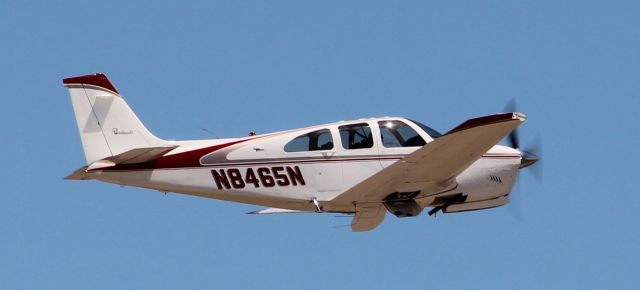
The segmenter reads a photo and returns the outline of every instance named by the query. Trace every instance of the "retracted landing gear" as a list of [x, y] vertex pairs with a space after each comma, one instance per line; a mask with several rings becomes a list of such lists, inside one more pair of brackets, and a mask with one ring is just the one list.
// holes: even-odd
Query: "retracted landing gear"
[[439, 205], [432, 208], [428, 213], [429, 216], [434, 216], [440, 211], [444, 213], [447, 208], [448, 207], [453, 204], [460, 203], [464, 203], [468, 197], [462, 193], [458, 193], [453, 195], [437, 197], [434, 201], [433, 204], [439, 204]]

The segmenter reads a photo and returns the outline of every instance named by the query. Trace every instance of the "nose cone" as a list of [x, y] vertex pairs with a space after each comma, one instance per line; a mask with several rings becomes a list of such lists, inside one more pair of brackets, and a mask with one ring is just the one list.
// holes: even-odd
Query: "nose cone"
[[521, 164], [519, 168], [521, 169], [525, 168], [534, 164], [540, 160], [540, 158], [534, 154], [527, 152], [523, 151], [522, 154]]

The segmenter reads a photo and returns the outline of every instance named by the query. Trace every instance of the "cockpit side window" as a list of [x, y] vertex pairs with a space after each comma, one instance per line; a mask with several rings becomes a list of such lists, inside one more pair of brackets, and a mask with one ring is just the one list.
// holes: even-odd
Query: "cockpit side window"
[[425, 140], [411, 127], [401, 121], [395, 120], [390, 120], [386, 121], [378, 121], [383, 146], [387, 148], [400, 147], [419, 147], [426, 144]]
[[373, 148], [373, 139], [371, 129], [368, 124], [364, 123], [358, 123], [360, 124], [355, 124], [340, 126], [339, 129], [341, 140], [342, 145], [344, 149], [358, 149]]
[[285, 145], [284, 150], [286, 152], [296, 152], [311, 151], [328, 150], [333, 149], [333, 141], [332, 136], [330, 131], [326, 129], [320, 130], [305, 134], [297, 137]]

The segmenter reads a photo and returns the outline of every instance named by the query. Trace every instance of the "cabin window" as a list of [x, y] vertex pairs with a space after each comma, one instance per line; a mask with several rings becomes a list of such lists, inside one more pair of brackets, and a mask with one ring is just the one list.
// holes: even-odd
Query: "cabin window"
[[328, 129], [324, 129], [302, 135], [297, 137], [288, 143], [284, 147], [285, 152], [296, 152], [309, 151], [328, 150], [333, 149], [333, 142], [331, 133]]
[[348, 149], [356, 149], [373, 148], [373, 140], [370, 127], [365, 123], [359, 123], [361, 124], [356, 124], [341, 126], [339, 128], [341, 140], [343, 148]]
[[387, 148], [400, 147], [417, 147], [422, 146], [426, 144], [425, 140], [412, 128], [406, 124], [400, 121], [396, 120], [389, 120], [387, 121], [382, 121], [378, 122], [380, 130], [381, 135], [381, 139], [383, 146]]

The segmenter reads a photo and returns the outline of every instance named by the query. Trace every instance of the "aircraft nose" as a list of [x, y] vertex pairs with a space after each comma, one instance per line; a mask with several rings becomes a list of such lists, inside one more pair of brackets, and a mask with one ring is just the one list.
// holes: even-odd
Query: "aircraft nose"
[[521, 169], [525, 168], [534, 164], [540, 160], [540, 158], [534, 154], [524, 151], [523, 150], [522, 155], [521, 164], [519, 168]]

